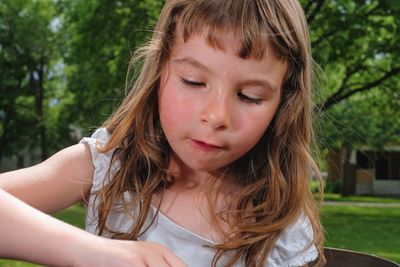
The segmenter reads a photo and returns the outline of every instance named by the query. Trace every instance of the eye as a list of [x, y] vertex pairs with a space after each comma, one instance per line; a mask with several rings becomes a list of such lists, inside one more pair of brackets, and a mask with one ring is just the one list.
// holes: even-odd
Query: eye
[[247, 103], [260, 105], [262, 103], [262, 99], [258, 98], [249, 97], [249, 96], [242, 93], [243, 92], [238, 92], [238, 94], [237, 94], [241, 100]]
[[202, 87], [206, 85], [205, 83], [201, 82], [194, 81], [185, 79], [184, 78], [180, 78], [181, 82], [186, 85], [190, 87]]

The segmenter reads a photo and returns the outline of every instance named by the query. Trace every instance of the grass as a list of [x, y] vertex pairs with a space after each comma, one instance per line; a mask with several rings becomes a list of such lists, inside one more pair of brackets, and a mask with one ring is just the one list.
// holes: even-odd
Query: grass
[[370, 202], [377, 203], [400, 203], [400, 196], [399, 198], [391, 197], [386, 197], [366, 196], [353, 196], [343, 197], [339, 194], [328, 193], [324, 194], [324, 200], [329, 201], [351, 202], [361, 202], [372, 203]]
[[366, 207], [344, 206], [325, 206], [322, 210], [322, 220], [326, 233], [326, 239], [325, 246], [340, 248], [364, 252], [368, 254], [373, 254], [400, 263], [400, 224], [400, 208], [396, 207], [392, 208], [378, 208]]
[[[331, 247], [342, 248], [373, 254], [400, 263], [400, 252], [398, 248], [400, 247], [400, 208], [396, 207], [377, 208], [373, 207], [337, 206], [324, 206], [322, 210], [322, 220], [326, 233], [326, 241], [325, 246]], [[85, 212], [82, 205], [76, 205], [54, 216], [78, 227], [83, 227], [84, 223], [84, 216]], [[326, 194], [326, 199], [334, 201], [347, 201], [368, 202], [391, 203], [400, 203], [400, 199], [392, 198], [366, 197], [353, 196], [346, 198], [342, 198], [338, 195], [332, 194]], [[22, 267], [39, 266], [37, 265], [18, 261], [6, 260], [0, 260], [0, 266], [9, 267]]]
[[85, 209], [84, 209], [83, 205], [79, 204], [77, 204], [65, 210], [54, 215], [57, 218], [80, 228], [84, 228]]

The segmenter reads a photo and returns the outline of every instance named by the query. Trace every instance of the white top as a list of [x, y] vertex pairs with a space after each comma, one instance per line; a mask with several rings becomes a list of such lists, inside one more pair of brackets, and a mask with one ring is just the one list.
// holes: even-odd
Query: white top
[[[201, 267], [210, 266], [213, 258], [215, 254], [215, 250], [202, 246], [215, 244], [214, 242], [198, 235], [172, 221], [160, 212], [154, 222], [146, 232], [138, 238], [139, 240], [156, 242], [164, 245], [170, 249], [190, 267]], [[269, 255], [264, 266], [273, 267], [287, 267], [302, 266], [311, 261], [317, 259], [318, 253], [314, 245], [310, 246], [313, 236], [313, 232], [308, 219], [305, 215], [301, 215], [296, 222], [283, 231]], [[96, 143], [103, 145], [107, 143], [110, 136], [108, 132], [105, 128], [100, 128], [89, 138], [83, 138], [80, 142], [88, 145], [91, 151], [93, 164], [95, 169], [93, 176], [93, 185], [91, 189], [91, 193], [95, 192], [103, 186], [106, 172], [107, 172], [111, 159], [112, 151], [108, 153], [99, 153], [96, 149]], [[117, 202], [114, 206], [115, 210], [110, 212], [107, 222], [107, 226], [111, 229], [118, 232], [128, 232], [133, 223], [132, 217], [117, 209], [122, 206]], [[96, 203], [92, 194], [88, 204], [86, 219], [86, 230], [91, 233], [97, 234], [97, 216]], [[152, 207], [147, 218], [147, 225], [155, 217], [156, 208]], [[225, 266], [229, 256], [228, 252], [218, 262], [218, 266]], [[115, 172], [120, 166], [112, 166], [111, 174]], [[238, 262], [234, 267], [245, 266], [244, 262]], [[125, 197], [129, 197], [128, 193]]]

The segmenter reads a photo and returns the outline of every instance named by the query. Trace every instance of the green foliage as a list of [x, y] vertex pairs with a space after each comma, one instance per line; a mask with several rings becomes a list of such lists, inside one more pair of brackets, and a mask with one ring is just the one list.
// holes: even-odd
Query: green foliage
[[68, 65], [68, 88], [75, 96], [74, 113], [79, 115], [72, 119], [80, 125], [86, 127], [101, 124], [111, 113], [114, 107], [120, 103], [125, 91], [125, 78], [130, 57], [136, 46], [145, 41], [151, 34], [163, 2], [152, 0], [134, 0], [112, 1], [102, 0], [92, 1], [72, 1], [64, 3], [65, 17], [65, 25], [68, 37], [66, 61]]
[[[14, 0], [16, 1], [0, 1], [0, 92], [1, 96], [0, 101], [0, 160], [2, 155], [13, 155], [19, 150], [33, 144], [37, 140], [36, 131], [37, 126], [40, 121], [35, 113], [36, 107], [36, 86], [39, 82], [39, 65], [46, 62], [52, 51], [47, 44], [52, 41], [51, 36], [52, 34], [48, 26], [53, 15], [53, 11], [51, 6], [44, 2]], [[24, 137], [19, 133], [24, 132]]]
[[[64, 1], [6, 0], [0, 3], [0, 120], [0, 154], [13, 155], [26, 146], [38, 146], [40, 129], [44, 128], [49, 149], [53, 151], [72, 143], [70, 127], [81, 127], [87, 131], [89, 127], [100, 125], [112, 112], [124, 96], [126, 75], [129, 60], [136, 47], [149, 39], [164, 0], [126, 0], [110, 1], [104, 0]], [[359, 145], [367, 144], [375, 148], [380, 148], [389, 141], [397, 140], [399, 127], [398, 114], [400, 107], [399, 80], [400, 32], [399, 27], [400, 7], [395, 0], [357, 0], [347, 1], [301, 0], [309, 22], [313, 53], [324, 72], [316, 89], [316, 111], [322, 110], [317, 133], [324, 148], [336, 149], [348, 144]], [[39, 116], [37, 110], [38, 80], [31, 77], [30, 73], [39, 72], [41, 59], [44, 59], [45, 71], [43, 106], [43, 114]]]
[[341, 192], [341, 181], [337, 180], [327, 180], [325, 185], [324, 192], [329, 193], [336, 193], [336, 194]]
[[329, 113], [321, 114], [321, 121], [323, 121], [320, 126], [327, 146], [331, 149], [337, 149], [350, 143], [354, 148], [360, 148], [367, 145], [377, 150], [383, 150], [384, 146], [392, 142], [400, 142], [400, 137], [399, 133], [400, 129], [400, 98], [396, 99], [396, 92], [386, 92], [382, 90], [368, 91], [362, 94], [354, 96], [340, 104], [332, 107], [329, 111]]
[[400, 6], [397, 1], [387, 0], [321, 1], [302, 1], [309, 20], [314, 56], [324, 71], [325, 76], [321, 79], [317, 110], [321, 109], [327, 112], [320, 113], [320, 136], [322, 144], [330, 149], [336, 149], [346, 145], [368, 145], [379, 150], [387, 141], [396, 141], [400, 127], [399, 121], [400, 99], [399, 95], [400, 79], [400, 65], [398, 61], [400, 54], [400, 22], [398, 18], [400, 14]]
[[0, 2], [0, 112], [0, 163], [2, 156], [16, 156], [26, 149], [31, 151], [41, 146], [43, 157], [71, 143], [69, 127], [70, 122], [65, 120], [62, 110], [67, 104], [71, 104], [67, 96], [71, 94], [65, 91], [65, 85], [62, 67], [61, 52], [58, 48], [62, 42], [57, 25], [58, 18], [57, 9], [53, 1], [15, 0], [8, 0]]

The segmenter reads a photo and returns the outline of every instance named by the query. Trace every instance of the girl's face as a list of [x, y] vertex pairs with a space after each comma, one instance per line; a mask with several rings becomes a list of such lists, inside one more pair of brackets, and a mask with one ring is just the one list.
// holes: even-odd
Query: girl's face
[[162, 71], [159, 95], [159, 110], [161, 124], [166, 137], [181, 167], [189, 170], [211, 172], [226, 166], [242, 156], [254, 146], [265, 132], [275, 114], [281, 98], [281, 87], [287, 68], [287, 63], [277, 59], [271, 49], [267, 49], [265, 55], [261, 60], [251, 59], [243, 59], [237, 56], [237, 52], [240, 46], [239, 42], [226, 33], [218, 37], [223, 49], [212, 48], [203, 35], [194, 35], [184, 43], [182, 36], [178, 34], [175, 41], [170, 57]]

